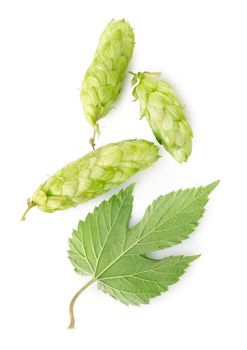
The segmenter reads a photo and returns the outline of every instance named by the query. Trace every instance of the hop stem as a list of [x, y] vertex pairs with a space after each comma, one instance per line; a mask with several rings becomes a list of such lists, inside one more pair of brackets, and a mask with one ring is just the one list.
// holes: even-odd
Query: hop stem
[[150, 72], [147, 71], [143, 72], [144, 75], [148, 77], [155, 78], [159, 78], [157, 77], [161, 76], [161, 72]]
[[100, 135], [100, 129], [98, 124], [96, 123], [97, 124], [93, 124], [94, 132], [92, 137], [91, 137], [89, 141], [94, 151], [95, 149], [95, 141], [96, 135]]
[[74, 329], [75, 327], [74, 309], [74, 306], [75, 302], [82, 292], [93, 283], [94, 283], [96, 279], [94, 278], [93, 278], [87, 282], [73, 297], [70, 303], [69, 311], [70, 317], [70, 325], [69, 323], [68, 329]]
[[24, 221], [26, 219], [26, 215], [31, 208], [35, 206], [36, 205], [29, 200], [31, 199], [28, 199], [27, 204], [28, 206], [21, 218], [20, 221]]
[[96, 131], [94, 130], [93, 136], [89, 139], [89, 143], [90, 143], [94, 151], [95, 149], [95, 143]]

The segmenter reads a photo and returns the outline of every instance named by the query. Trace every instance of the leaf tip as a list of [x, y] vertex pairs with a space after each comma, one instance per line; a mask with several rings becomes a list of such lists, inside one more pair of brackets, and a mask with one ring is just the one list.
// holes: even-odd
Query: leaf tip
[[199, 257], [200, 259], [201, 254], [197, 254], [197, 255], [190, 256], [190, 262], [197, 260]]
[[133, 183], [132, 183], [129, 185], [128, 186], [126, 189], [128, 189], [132, 191], [132, 193], [134, 189], [136, 184], [134, 181]]
[[206, 191], [207, 189], [208, 194], [212, 192], [218, 185], [220, 182], [220, 180], [217, 180], [213, 182], [206, 186], [205, 187]]
[[119, 193], [119, 195], [121, 191], [123, 194], [127, 194], [128, 195], [129, 193], [130, 197], [133, 193], [136, 183], [131, 183], [131, 184], [127, 186], [128, 187], [122, 189]]

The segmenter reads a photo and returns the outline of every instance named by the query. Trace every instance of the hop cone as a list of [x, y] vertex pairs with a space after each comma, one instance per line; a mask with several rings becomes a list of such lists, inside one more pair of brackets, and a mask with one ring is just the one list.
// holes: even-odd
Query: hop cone
[[132, 84], [137, 84], [133, 91], [133, 95], [135, 99], [139, 99], [141, 117], [146, 116], [147, 119], [158, 142], [163, 145], [170, 154], [179, 162], [183, 162], [187, 160], [191, 153], [192, 149], [192, 132], [185, 115], [183, 107], [174, 93], [171, 87], [165, 82], [157, 78], [158, 73], [138, 72], [140, 73], [135, 74], [132, 80]]
[[145, 140], [127, 140], [117, 143], [112, 143], [102, 147], [67, 165], [59, 170], [40, 186], [34, 194], [23, 217], [25, 220], [25, 214], [32, 206], [37, 206], [42, 210], [46, 212], [52, 212], [75, 206], [112, 189], [125, 181], [134, 174], [143, 169], [147, 168], [158, 159], [158, 147], [152, 143]]
[[105, 116], [110, 110], [113, 104], [120, 92], [126, 69], [128, 65], [132, 55], [134, 44], [134, 34], [130, 24], [123, 19], [118, 21], [112, 20], [106, 27], [100, 38], [98, 46], [91, 65], [87, 71], [84, 78], [80, 94], [83, 106], [83, 110], [85, 114], [86, 118], [93, 127], [95, 132], [99, 134], [98, 120]]

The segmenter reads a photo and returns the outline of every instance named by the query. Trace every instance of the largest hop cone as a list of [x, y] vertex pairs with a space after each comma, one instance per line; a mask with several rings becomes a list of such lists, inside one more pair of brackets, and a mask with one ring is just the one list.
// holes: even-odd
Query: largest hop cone
[[98, 120], [107, 115], [120, 92], [122, 85], [126, 69], [128, 65], [133, 52], [134, 44], [134, 33], [129, 23], [123, 19], [118, 21], [113, 20], [107, 25], [100, 38], [98, 46], [91, 65], [87, 71], [84, 78], [80, 94], [81, 99], [85, 116], [88, 121], [93, 127], [95, 133], [99, 133]]
[[177, 97], [168, 83], [158, 78], [159, 73], [140, 72], [135, 74], [132, 80], [132, 84], [137, 84], [133, 91], [133, 96], [140, 101], [140, 112], [142, 117], [145, 115], [158, 142], [163, 145], [170, 154], [179, 162], [186, 162], [191, 153], [192, 149], [192, 131], [186, 118], [183, 107]]
[[34, 206], [36, 206], [43, 211], [48, 212], [52, 212], [65, 209], [77, 205], [102, 194], [114, 188], [125, 181], [137, 172], [150, 166], [159, 158], [158, 153], [158, 147], [152, 143], [142, 139], [135, 140], [126, 140], [116, 143], [112, 143], [104, 146], [67, 165], [48, 178], [36, 191], [29, 202], [28, 207], [22, 218], [24, 220], [27, 211]]

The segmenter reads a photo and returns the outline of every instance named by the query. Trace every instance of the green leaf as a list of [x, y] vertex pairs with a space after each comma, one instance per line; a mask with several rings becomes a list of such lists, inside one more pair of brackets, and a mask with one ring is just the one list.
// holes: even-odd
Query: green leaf
[[209, 195], [220, 181], [217, 181], [207, 186], [189, 189], [172, 192], [155, 200], [147, 209], [142, 220], [135, 226], [131, 229], [127, 239], [125, 249], [128, 249], [128, 254], [145, 253], [156, 250], [167, 248], [180, 243], [183, 240], [187, 238], [194, 230], [198, 224], [198, 220], [203, 216], [205, 210], [205, 206], [209, 199]]
[[104, 201], [95, 209], [93, 213], [88, 214], [85, 220], [79, 222], [77, 230], [73, 230], [73, 235], [69, 242], [70, 249], [69, 253], [69, 257], [77, 272], [84, 274], [92, 274], [97, 275], [102, 271], [113, 261], [118, 258], [122, 251], [125, 241], [132, 208], [133, 198], [132, 194], [135, 185], [131, 185], [125, 190], [120, 191], [118, 195], [113, 195], [109, 201]]
[[99, 286], [103, 291], [126, 304], [132, 304], [136, 305], [149, 303], [150, 299], [159, 295], [163, 292], [167, 291], [168, 287], [178, 281], [180, 276], [185, 272], [185, 270], [193, 260], [197, 259], [200, 256], [172, 256], [159, 260], [154, 260], [145, 256], [137, 255], [125, 255], [106, 271], [100, 278]]
[[73, 307], [76, 300], [83, 290], [96, 281], [101, 289], [108, 294], [126, 304], [132, 304], [136, 305], [149, 303], [150, 299], [166, 291], [170, 285], [176, 283], [189, 265], [199, 255], [191, 256], [172, 256], [158, 260], [149, 258], [145, 254], [155, 250], [167, 248], [180, 242], [188, 237], [198, 224], [199, 219], [203, 216], [205, 206], [208, 200], [208, 196], [219, 182], [215, 182], [207, 186], [188, 189], [170, 193], [155, 200], [147, 209], [141, 221], [130, 229], [129, 223], [132, 210], [133, 198], [133, 184], [122, 190], [117, 194], [111, 197], [109, 201], [104, 201], [94, 210], [92, 214], [88, 214], [85, 220], [79, 222], [78, 229], [73, 231], [72, 237], [69, 241], [70, 248], [69, 257], [77, 273], [85, 275], [93, 275], [92, 279], [76, 293], [71, 302], [70, 307], [71, 324], [70, 328], [74, 328], [74, 320]]

